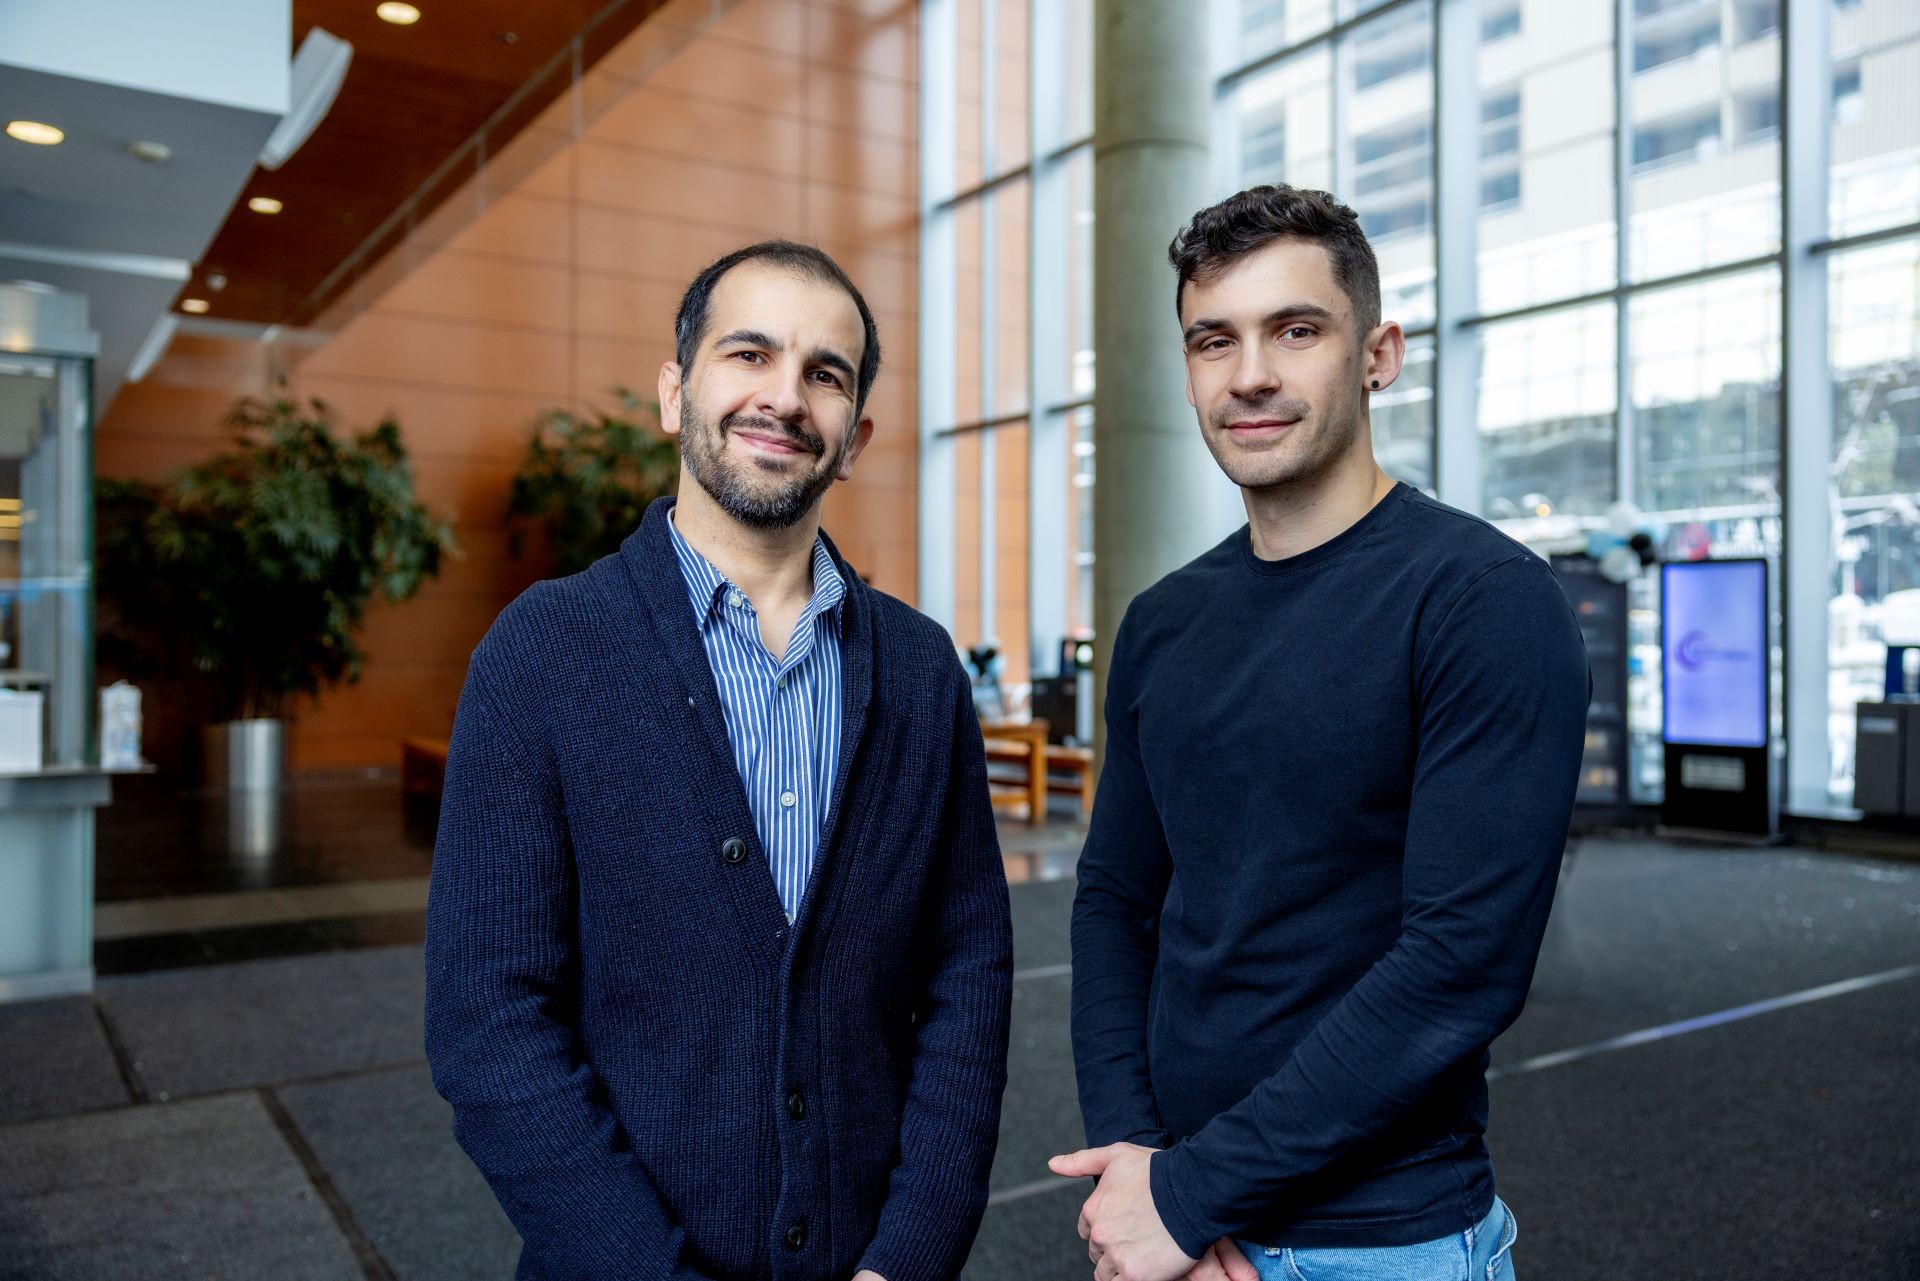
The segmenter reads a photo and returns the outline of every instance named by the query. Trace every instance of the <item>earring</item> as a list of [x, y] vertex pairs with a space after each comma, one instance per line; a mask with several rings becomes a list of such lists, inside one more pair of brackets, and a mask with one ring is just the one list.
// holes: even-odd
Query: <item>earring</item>
[[1376, 379], [1371, 381], [1371, 388], [1377, 390], [1380, 386], [1380, 381]]

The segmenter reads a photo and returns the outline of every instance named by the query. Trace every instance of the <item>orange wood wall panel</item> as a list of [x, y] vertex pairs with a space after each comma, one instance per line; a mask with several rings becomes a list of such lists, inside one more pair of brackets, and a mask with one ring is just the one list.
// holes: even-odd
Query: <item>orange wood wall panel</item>
[[633, 87], [586, 130], [587, 139], [653, 153], [729, 163], [799, 178], [809, 176], [808, 158], [802, 146], [807, 127], [802, 117], [771, 114], [765, 109], [706, 95], [672, 92], [648, 83]]
[[[588, 77], [586, 103], [603, 108], [578, 138], [547, 154], [567, 113], [560, 103], [503, 153], [485, 179], [425, 219], [418, 237], [373, 273], [383, 291], [323, 346], [296, 363], [284, 393], [324, 398], [354, 432], [391, 413], [401, 423], [423, 499], [453, 523], [463, 552], [410, 602], [372, 606], [361, 640], [369, 656], [363, 679], [297, 709], [289, 745], [295, 769], [395, 764], [402, 736], [446, 734], [472, 649], [496, 615], [540, 570], [508, 556], [501, 518], [509, 481], [539, 414], [551, 408], [616, 407], [612, 388], [624, 385], [651, 402], [660, 364], [672, 356], [672, 317], [684, 285], [702, 265], [750, 240], [775, 234], [822, 245], [863, 289], [880, 325], [885, 364], [869, 405], [878, 429], [851, 482], [828, 493], [824, 523], [858, 570], [882, 589], [913, 601], [917, 574], [917, 11], [911, 0], [745, 0], [641, 80], [668, 33], [644, 23]], [[146, 382], [125, 389], [99, 425], [97, 459], [102, 474], [158, 478], [218, 446], [231, 400], [272, 386], [258, 346], [181, 336]], [[706, 6], [668, 5], [655, 18], [682, 22]]]

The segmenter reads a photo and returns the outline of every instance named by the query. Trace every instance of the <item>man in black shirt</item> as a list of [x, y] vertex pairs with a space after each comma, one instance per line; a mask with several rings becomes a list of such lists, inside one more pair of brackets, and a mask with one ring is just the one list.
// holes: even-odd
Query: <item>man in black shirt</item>
[[1135, 598], [1115, 639], [1107, 696], [1107, 753], [1074, 901], [1073, 1038], [1089, 1149], [1054, 1159], [1056, 1173], [1100, 1178], [1080, 1217], [1098, 1281], [1288, 1277], [1511, 1278], [1514, 1223], [1496, 1194], [1486, 1141], [1488, 1046], [1522, 1010], [1547, 918], [1571, 812], [1589, 691], [1584, 647], [1571, 609], [1544, 561], [1493, 528], [1386, 476], [1372, 457], [1368, 397], [1397, 378], [1406, 344], [1398, 324], [1381, 321], [1377, 263], [1352, 211], [1322, 192], [1258, 186], [1197, 214], [1171, 245], [1191, 400], [1208, 450], [1243, 493], [1249, 525]]

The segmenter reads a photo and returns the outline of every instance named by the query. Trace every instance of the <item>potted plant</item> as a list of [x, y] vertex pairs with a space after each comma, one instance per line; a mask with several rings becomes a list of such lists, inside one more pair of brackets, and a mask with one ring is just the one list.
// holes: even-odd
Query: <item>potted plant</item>
[[[676, 489], [679, 465], [678, 446], [657, 429], [657, 406], [645, 404], [625, 388], [615, 390], [623, 417], [596, 409], [586, 416], [559, 409], [544, 414], [536, 425], [523, 460], [512, 481], [506, 510], [510, 554], [519, 558], [532, 536], [544, 542], [553, 575], [569, 575], [616, 551], [623, 539], [637, 527], [648, 504]], [[639, 414], [654, 421], [644, 425], [634, 419]]]
[[390, 418], [347, 442], [336, 436], [331, 409], [322, 402], [263, 401], [241, 400], [229, 416], [233, 445], [161, 485], [103, 479], [97, 482], [99, 590], [104, 605], [101, 654], [132, 674], [177, 680], [211, 723], [204, 740], [207, 780], [240, 789], [277, 787], [282, 769], [282, 721], [293, 699], [358, 679], [365, 658], [356, 637], [370, 600], [404, 601], [439, 570], [442, 556], [457, 554], [450, 522], [436, 518], [415, 497], [413, 475], [397, 424]]

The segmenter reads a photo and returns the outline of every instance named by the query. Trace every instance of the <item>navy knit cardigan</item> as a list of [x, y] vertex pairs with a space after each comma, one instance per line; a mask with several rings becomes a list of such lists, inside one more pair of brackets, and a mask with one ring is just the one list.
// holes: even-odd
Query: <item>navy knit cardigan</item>
[[452, 734], [428, 905], [425, 1042], [436, 1088], [452, 1106], [454, 1132], [524, 1239], [518, 1277], [840, 1281], [867, 1267], [891, 1281], [945, 1281], [958, 1275], [982, 1215], [1005, 1081], [1011, 982], [1010, 911], [968, 684], [944, 630], [904, 605], [865, 586], [828, 543], [844, 578], [842, 749], [813, 877], [793, 926], [788, 926], [730, 754], [721, 708], [668, 536], [664, 498], [616, 553], [574, 576], [535, 584], [505, 609], [474, 652]]

